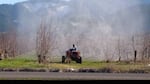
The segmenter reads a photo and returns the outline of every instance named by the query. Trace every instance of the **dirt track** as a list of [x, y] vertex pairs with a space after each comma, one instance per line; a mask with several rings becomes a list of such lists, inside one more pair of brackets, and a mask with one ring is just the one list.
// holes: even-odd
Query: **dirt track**
[[150, 80], [150, 74], [136, 74], [120, 73], [121, 74], [117, 73], [72, 73], [56, 72], [0, 72], [0, 79], [14, 79], [12, 80], [19, 79], [25, 79], [29, 78], [27, 79], [31, 78], [29, 79], [35, 78], [33, 79], [49, 80], [54, 80], [52, 79], [59, 80]]

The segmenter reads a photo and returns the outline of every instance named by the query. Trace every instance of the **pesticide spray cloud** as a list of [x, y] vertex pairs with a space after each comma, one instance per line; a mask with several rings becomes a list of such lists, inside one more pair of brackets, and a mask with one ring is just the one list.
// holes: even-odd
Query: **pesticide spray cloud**
[[[20, 9], [18, 19], [20, 22], [19, 27], [20, 35], [22, 36], [26, 36], [28, 40], [32, 40], [27, 45], [31, 47], [29, 48], [34, 48], [35, 40], [35, 34], [42, 18], [43, 18], [47, 21], [50, 21], [45, 19], [51, 19], [53, 22], [52, 26], [56, 26], [52, 30], [55, 35], [55, 39], [57, 44], [54, 44], [56, 48], [53, 52], [53, 56], [60, 56], [64, 55], [66, 50], [72, 47], [72, 44], [76, 44], [78, 48], [81, 52], [81, 55], [86, 58], [93, 58], [102, 60], [105, 59], [113, 59], [117, 55], [116, 48], [116, 39], [121, 36], [123, 38], [125, 38], [133, 34], [138, 33], [143, 31], [143, 24], [144, 20], [140, 7], [137, 6], [136, 5], [140, 4], [142, 2], [139, 0], [30, 0], [26, 2], [21, 4], [20, 5]], [[134, 7], [135, 5], [136, 7], [134, 11], [132, 9], [133, 5]]]

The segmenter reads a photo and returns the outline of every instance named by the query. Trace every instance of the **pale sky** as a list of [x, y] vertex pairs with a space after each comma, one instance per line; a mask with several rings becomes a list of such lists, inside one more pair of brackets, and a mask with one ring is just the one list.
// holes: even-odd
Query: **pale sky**
[[0, 4], [13, 4], [18, 2], [27, 1], [25, 0], [0, 0]]
[[[0, 4], [13, 4], [19, 2], [26, 1], [28, 0], [0, 0]], [[147, 2], [150, 2], [150, 0], [138, 0], [140, 1], [149, 3]], [[68, 0], [68, 1], [69, 1], [70, 0]]]

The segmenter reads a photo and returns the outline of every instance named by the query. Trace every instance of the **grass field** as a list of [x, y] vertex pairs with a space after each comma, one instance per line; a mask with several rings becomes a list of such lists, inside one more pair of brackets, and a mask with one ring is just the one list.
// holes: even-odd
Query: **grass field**
[[[124, 71], [135, 70], [133, 69], [145, 70], [145, 69], [150, 71], [150, 66], [149, 68], [148, 64], [138, 63], [132, 63], [128, 64], [124, 62], [119, 63], [117, 62], [110, 62], [110, 63], [95, 61], [91, 61], [83, 60], [83, 63], [81, 64], [77, 64], [76, 62], [72, 61], [71, 64], [62, 64], [61, 62], [61, 58], [59, 59], [56, 60], [58, 61], [54, 61], [51, 63], [45, 64], [47, 65], [42, 64], [38, 64], [36, 57], [29, 55], [31, 56], [19, 56], [15, 58], [11, 59], [7, 59], [3, 60], [0, 61], [0, 68], [41, 68], [56, 69], [63, 69], [72, 68], [77, 69], [86, 68], [99, 69], [106, 68], [110, 68], [114, 70], [122, 72]], [[34, 57], [35, 58], [30, 58], [30, 57]]]

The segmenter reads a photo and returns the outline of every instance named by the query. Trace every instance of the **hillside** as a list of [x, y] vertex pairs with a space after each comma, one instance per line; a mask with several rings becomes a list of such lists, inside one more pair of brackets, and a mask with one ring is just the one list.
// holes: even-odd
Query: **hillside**
[[[106, 23], [113, 24], [111, 25], [117, 29], [115, 30], [123, 30], [118, 28], [121, 27], [123, 27], [125, 25], [129, 25], [127, 26], [124, 27], [132, 27], [134, 26], [130, 26], [130, 24], [134, 24], [130, 21], [140, 21], [136, 23], [139, 24], [142, 17], [144, 17], [144, 24], [142, 23], [143, 24], [145, 29], [148, 30], [149, 30], [149, 23], [150, 19], [149, 15], [150, 11], [150, 3], [142, 3], [142, 4], [126, 8], [127, 9], [116, 12], [112, 15], [104, 13], [106, 11], [100, 11], [98, 10], [96, 14], [93, 13], [97, 11], [95, 10], [94, 9], [92, 14], [92, 12], [87, 14], [86, 12], [88, 11], [87, 9], [83, 10], [78, 10], [75, 5], [78, 2], [74, 3], [69, 0], [50, 0], [52, 1], [47, 0], [43, 1], [39, 0], [31, 0], [29, 1], [18, 3], [14, 5], [4, 4], [0, 5], [0, 31], [7, 31], [9, 28], [14, 27], [22, 27], [27, 25], [32, 25], [36, 21], [35, 19], [41, 16], [45, 16], [49, 15], [50, 11], [53, 12], [54, 16], [60, 18], [60, 22], [64, 22], [62, 23], [63, 25], [66, 23], [71, 23], [65, 25], [70, 26], [72, 25], [69, 24], [76, 24], [76, 21], [80, 20], [80, 22], [87, 22], [86, 24], [92, 20], [95, 23], [99, 21], [105, 21]], [[113, 25], [117, 23], [113, 23], [114, 21], [118, 21], [119, 24], [121, 24], [121, 26]], [[140, 7], [142, 11], [142, 15], [140, 15], [140, 12], [136, 9]], [[101, 20], [103, 19], [98, 17], [102, 17], [106, 19], [105, 20]], [[134, 19], [130, 20], [128, 20], [132, 17]], [[27, 27], [28, 28], [30, 26], [27, 26]], [[92, 10], [92, 9], [93, 8], [89, 9]], [[129, 24], [127, 23], [131, 23]], [[131, 14], [133, 15], [130, 15]], [[32, 18], [34, 19], [31, 19]], [[81, 21], [82, 20], [84, 21]], [[124, 21], [126, 22], [123, 22]]]
[[15, 9], [13, 8], [14, 6], [13, 5], [3, 4], [4, 5], [0, 5], [0, 31], [6, 31], [11, 27], [15, 26], [15, 22], [14, 22], [16, 17], [15, 14]]

